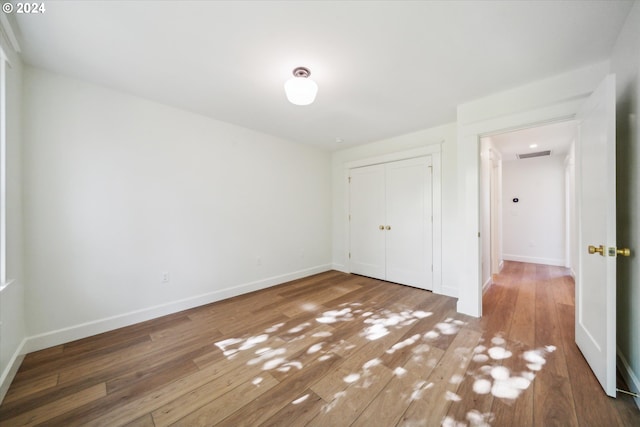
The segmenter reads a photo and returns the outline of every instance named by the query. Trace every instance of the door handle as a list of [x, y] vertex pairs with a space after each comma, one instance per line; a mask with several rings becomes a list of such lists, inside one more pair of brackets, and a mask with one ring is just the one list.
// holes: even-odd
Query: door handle
[[[608, 256], [622, 256], [627, 257], [631, 256], [631, 250], [628, 248], [620, 248], [616, 249], [615, 247], [610, 247], [608, 250]], [[596, 247], [592, 245], [588, 245], [588, 250], [589, 254], [593, 254], [597, 253], [601, 255], [601, 256], [605, 256], [605, 249], [603, 245]]]
[[631, 252], [629, 248], [621, 248], [617, 249], [616, 250], [616, 254], [620, 256], [628, 257], [631, 256]]
[[384, 225], [379, 225], [379, 230], [384, 230]]
[[605, 246], [601, 245], [598, 247], [592, 246], [594, 245], [589, 245], [588, 248], [588, 252], [589, 254], [593, 254], [597, 253], [601, 255], [602, 256], [604, 256], [604, 247]]
[[384, 228], [386, 228], [386, 230], [391, 230], [391, 226], [388, 225]]

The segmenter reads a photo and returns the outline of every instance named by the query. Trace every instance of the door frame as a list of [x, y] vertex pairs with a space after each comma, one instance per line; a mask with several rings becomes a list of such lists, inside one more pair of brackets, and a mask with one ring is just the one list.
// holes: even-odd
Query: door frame
[[459, 209], [461, 216], [459, 220], [462, 226], [461, 247], [460, 258], [465, 260], [460, 271], [457, 310], [458, 312], [476, 317], [482, 317], [482, 263], [481, 238], [479, 234], [480, 226], [481, 203], [480, 196], [480, 138], [493, 134], [512, 131], [570, 120], [574, 120], [579, 107], [587, 96], [547, 107], [535, 109], [488, 120], [458, 126]]
[[492, 154], [490, 160], [490, 214], [489, 222], [490, 224], [490, 262], [492, 279], [494, 274], [499, 274], [503, 267], [502, 248], [503, 234], [502, 230], [503, 226], [502, 219], [502, 160], [499, 152], [491, 150]]
[[461, 261], [457, 278], [458, 295], [457, 312], [480, 318], [482, 312], [481, 271], [478, 231], [479, 226], [479, 138], [483, 135], [521, 128], [573, 118], [584, 100], [593, 92], [610, 70], [608, 60], [597, 63], [501, 92], [457, 106], [457, 162], [459, 227], [458, 238], [458, 257]]
[[[387, 163], [420, 157], [431, 156], [432, 162], [432, 184], [433, 228], [432, 254], [433, 272], [433, 288], [432, 292], [438, 294], [443, 294], [442, 277], [442, 231], [441, 196], [441, 157], [442, 147], [441, 143], [438, 143], [414, 149], [395, 152], [386, 154], [348, 162], [344, 163], [344, 176], [345, 182], [348, 182], [351, 169], [361, 167]], [[345, 209], [344, 216], [346, 217], [344, 235], [348, 237], [345, 239], [346, 247], [345, 253], [348, 253], [351, 246], [350, 225], [348, 218], [350, 210], [350, 187], [345, 193]], [[351, 272], [350, 262], [347, 255], [347, 272]]]

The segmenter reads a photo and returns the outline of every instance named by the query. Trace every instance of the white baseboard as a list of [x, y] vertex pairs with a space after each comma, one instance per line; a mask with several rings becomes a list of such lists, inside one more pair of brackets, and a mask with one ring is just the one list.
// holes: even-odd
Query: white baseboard
[[509, 261], [523, 262], [527, 263], [548, 265], [557, 266], [563, 267], [565, 263], [564, 259], [535, 257], [526, 256], [509, 254], [504, 254], [503, 259]]
[[458, 289], [457, 287], [443, 286], [440, 289], [440, 294], [443, 295], [455, 298], [458, 298]]
[[493, 282], [492, 277], [489, 277], [485, 282], [482, 287], [482, 290], [483, 296], [492, 284]]
[[8, 391], [11, 384], [24, 358], [25, 354], [24, 348], [26, 343], [26, 337], [18, 347], [11, 358], [0, 378], [0, 404], [3, 401], [5, 396]]
[[[629, 387], [631, 392], [638, 394], [640, 394], [640, 380], [629, 365], [626, 359], [618, 347], [617, 352], [617, 365], [619, 370], [625, 381]], [[640, 409], [640, 398], [634, 396], [634, 401], [637, 407]]]
[[106, 318], [96, 320], [32, 336], [26, 338], [24, 345], [24, 353], [36, 351], [91, 336], [177, 312], [266, 288], [319, 273], [331, 270], [331, 264], [326, 264], [294, 272], [268, 278], [191, 297]]
[[332, 269], [338, 271], [345, 273], [350, 273], [350, 272], [344, 264], [341, 264], [333, 263], [331, 266]]

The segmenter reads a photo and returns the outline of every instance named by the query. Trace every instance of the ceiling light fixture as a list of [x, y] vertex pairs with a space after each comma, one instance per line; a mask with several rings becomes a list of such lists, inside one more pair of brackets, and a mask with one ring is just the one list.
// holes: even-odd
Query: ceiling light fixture
[[537, 148], [538, 146], [538, 144], [534, 144], [536, 143], [529, 145], [529, 148]]
[[309, 69], [305, 67], [298, 67], [293, 70], [293, 77], [285, 82], [284, 87], [287, 98], [290, 102], [296, 105], [308, 105], [314, 102], [318, 89], [317, 84], [311, 79], [309, 77], [311, 73]]

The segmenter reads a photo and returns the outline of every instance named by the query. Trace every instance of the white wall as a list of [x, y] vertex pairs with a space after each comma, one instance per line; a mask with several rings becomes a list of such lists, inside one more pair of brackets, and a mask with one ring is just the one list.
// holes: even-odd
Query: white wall
[[[632, 248], [632, 258], [618, 258], [617, 267], [618, 276], [617, 285], [617, 331], [618, 353], [622, 363], [618, 365], [622, 370], [629, 385], [636, 393], [640, 393], [640, 228], [640, 35], [640, 2], [636, 1], [621, 32], [614, 48], [611, 60], [611, 71], [616, 74], [617, 96], [617, 197], [617, 246]], [[636, 399], [636, 403], [640, 406], [640, 399]]]
[[458, 292], [457, 279], [457, 271], [460, 260], [457, 254], [458, 236], [457, 232], [456, 179], [456, 143], [455, 124], [450, 124], [334, 152], [332, 158], [332, 181], [333, 211], [332, 236], [333, 248], [332, 252], [333, 268], [343, 271], [348, 271], [348, 230], [347, 215], [348, 197], [347, 182], [345, 172], [347, 163], [355, 161], [435, 144], [441, 144], [442, 196], [442, 293], [452, 296], [457, 296]]
[[[31, 67], [25, 69], [24, 113], [29, 119], [24, 128], [24, 174], [25, 246], [29, 350], [44, 347], [329, 269], [331, 240], [330, 154], [322, 151]], [[159, 283], [163, 271], [170, 272], [170, 283]]]
[[[564, 157], [558, 156], [545, 157], [507, 161], [503, 161], [503, 258], [508, 260], [541, 264], [565, 266], [565, 176]], [[514, 198], [520, 199], [517, 203], [512, 202]]]
[[6, 176], [7, 180], [6, 193], [7, 210], [6, 227], [6, 253], [7, 283], [0, 284], [0, 343], [0, 402], [6, 392], [22, 358], [22, 349], [26, 335], [25, 320], [23, 260], [22, 205], [21, 159], [22, 151], [21, 126], [22, 62], [9, 43], [4, 37], [0, 37], [0, 43], [10, 62], [10, 66], [6, 68], [6, 126]]

